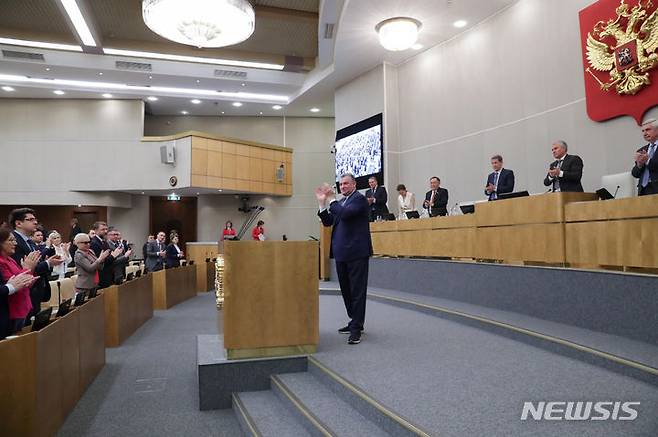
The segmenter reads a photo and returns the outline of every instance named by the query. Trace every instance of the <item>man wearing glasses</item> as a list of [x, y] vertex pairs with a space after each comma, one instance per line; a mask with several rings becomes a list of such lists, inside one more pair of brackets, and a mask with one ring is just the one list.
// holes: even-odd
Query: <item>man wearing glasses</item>
[[[37, 229], [38, 223], [34, 210], [27, 208], [21, 208], [11, 211], [9, 218], [9, 222], [13, 229], [13, 233], [18, 244], [12, 257], [20, 266], [23, 258], [29, 255], [31, 252], [38, 251], [36, 244], [32, 241], [31, 237]], [[34, 283], [30, 289], [30, 294], [32, 305], [32, 309], [26, 319], [26, 325], [30, 324], [30, 318], [40, 311], [41, 302], [46, 302], [50, 300], [51, 294], [48, 278], [53, 267], [62, 263], [64, 261], [56, 255], [49, 258], [40, 260], [34, 270], [34, 275], [40, 277]]]

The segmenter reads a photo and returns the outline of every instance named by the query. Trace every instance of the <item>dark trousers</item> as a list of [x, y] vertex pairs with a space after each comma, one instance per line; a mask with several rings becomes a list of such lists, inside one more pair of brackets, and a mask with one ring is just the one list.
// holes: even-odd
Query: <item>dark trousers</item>
[[646, 187], [639, 187], [639, 196], [650, 195], [658, 194], [658, 181], [654, 181], [652, 182], [650, 181]]
[[347, 262], [340, 262], [336, 261], [336, 269], [342, 294], [348, 317], [351, 319], [348, 325], [351, 332], [358, 332], [363, 329], [365, 318], [367, 291], [369, 259], [369, 257]]

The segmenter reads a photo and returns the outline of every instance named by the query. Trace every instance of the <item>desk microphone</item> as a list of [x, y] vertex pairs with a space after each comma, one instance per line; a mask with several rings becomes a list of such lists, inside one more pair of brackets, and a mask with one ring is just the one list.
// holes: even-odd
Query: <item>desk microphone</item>
[[620, 186], [619, 184], [616, 188], [615, 192], [613, 196], [613, 199], [615, 199], [618, 192], [620, 188]]

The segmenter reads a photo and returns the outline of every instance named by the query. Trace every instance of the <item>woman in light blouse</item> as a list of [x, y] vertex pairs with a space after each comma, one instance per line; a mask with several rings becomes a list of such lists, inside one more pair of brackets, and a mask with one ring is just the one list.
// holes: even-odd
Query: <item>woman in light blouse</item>
[[[74, 260], [78, 275], [75, 284], [76, 294], [83, 291], [87, 292], [97, 287], [99, 282], [99, 275], [98, 271], [102, 269], [105, 259], [110, 255], [110, 250], [105, 250], [101, 252], [100, 256], [96, 257], [95, 253], [90, 248], [90, 244], [91, 240], [88, 234], [80, 233], [74, 237], [74, 243], [78, 248], [74, 256]], [[120, 248], [111, 253], [115, 259], [121, 252]]]
[[50, 233], [50, 234], [47, 240], [45, 253], [47, 257], [59, 255], [63, 261], [62, 263], [54, 267], [52, 273], [54, 275], [58, 275], [60, 279], [64, 278], [67, 271], [67, 267], [72, 259], [70, 253], [70, 243], [63, 244], [61, 236], [58, 232], [54, 231]]
[[405, 184], [400, 184], [396, 187], [399, 194], [398, 199], [398, 219], [407, 219], [406, 212], [416, 210], [415, 201], [415, 195], [407, 190]]

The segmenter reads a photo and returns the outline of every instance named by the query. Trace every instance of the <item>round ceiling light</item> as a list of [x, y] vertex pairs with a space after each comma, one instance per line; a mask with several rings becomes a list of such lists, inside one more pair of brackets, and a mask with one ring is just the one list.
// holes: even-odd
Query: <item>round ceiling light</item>
[[142, 0], [142, 7], [143, 18], [146, 25], [157, 34], [172, 41], [201, 48], [206, 47], [222, 47], [237, 44], [249, 38], [254, 31], [255, 25], [255, 12], [248, 0]]
[[395, 17], [380, 22], [375, 28], [378, 33], [380, 43], [386, 50], [395, 51], [401, 51], [406, 50], [413, 46], [416, 42], [418, 37], [418, 33], [422, 27], [422, 23], [415, 19], [408, 17]]

